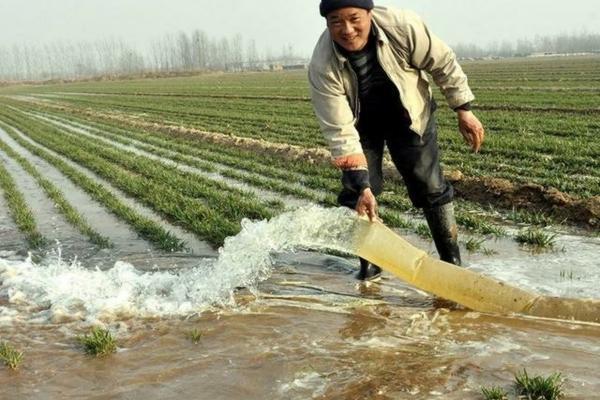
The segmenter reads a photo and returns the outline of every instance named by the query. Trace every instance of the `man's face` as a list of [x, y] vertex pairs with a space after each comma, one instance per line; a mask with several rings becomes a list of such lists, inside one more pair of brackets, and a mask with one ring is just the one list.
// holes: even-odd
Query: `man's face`
[[371, 29], [371, 12], [362, 8], [350, 7], [345, 7], [330, 12], [326, 17], [328, 29], [333, 40], [347, 51], [358, 51], [364, 48], [368, 41]]

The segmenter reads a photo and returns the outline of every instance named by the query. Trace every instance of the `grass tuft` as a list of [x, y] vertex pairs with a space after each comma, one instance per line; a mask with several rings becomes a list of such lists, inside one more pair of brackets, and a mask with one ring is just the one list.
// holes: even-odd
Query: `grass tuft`
[[10, 368], [14, 370], [18, 368], [18, 367], [22, 361], [23, 357], [23, 353], [18, 351], [7, 342], [0, 342], [0, 359]]
[[486, 239], [482, 239], [470, 238], [464, 242], [465, 248], [470, 252], [474, 252], [478, 251], [482, 249], [482, 246]]
[[538, 376], [530, 377], [525, 369], [523, 372], [515, 374], [515, 388], [518, 396], [526, 396], [525, 399], [532, 400], [557, 400], [563, 398], [563, 393], [562, 389], [563, 383], [562, 377], [560, 373], [556, 373], [546, 377]]
[[508, 218], [514, 221], [514, 222], [540, 226], [547, 226], [551, 225], [555, 222], [553, 218], [549, 215], [540, 210], [536, 211], [516, 210], [518, 209], [513, 208], [511, 212], [508, 214]]
[[384, 221], [387, 225], [394, 228], [407, 229], [411, 230], [415, 229], [414, 223], [404, 218], [398, 211], [381, 210], [379, 215]]
[[421, 223], [416, 226], [415, 232], [420, 236], [427, 239], [432, 239], [432, 235], [430, 229], [427, 224]]
[[89, 335], [78, 336], [78, 340], [83, 347], [86, 353], [95, 356], [105, 356], [110, 354], [116, 352], [117, 348], [115, 340], [109, 331], [98, 327], [93, 327]]
[[562, 279], [574, 280], [574, 274], [573, 270], [568, 270], [570, 271], [565, 270], [561, 270], [560, 273], [561, 280]]
[[498, 252], [493, 249], [492, 249], [485, 247], [482, 250], [483, 254], [487, 256], [490, 256], [498, 254]]
[[554, 247], [556, 240], [556, 234], [551, 234], [543, 231], [543, 230], [535, 228], [527, 228], [520, 231], [515, 238], [516, 241], [520, 243], [525, 245], [529, 245], [541, 249], [551, 249]]
[[503, 389], [499, 387], [492, 387], [488, 388], [482, 387], [481, 389], [485, 400], [507, 400], [508, 398], [508, 393]]
[[194, 344], [198, 344], [204, 334], [199, 329], [195, 328], [194, 329], [189, 332], [188, 332], [187, 336]]
[[506, 236], [506, 231], [501, 227], [492, 224], [486, 221], [484, 218], [475, 216], [467, 213], [459, 211], [456, 215], [456, 220], [459, 225], [473, 232], [479, 233], [483, 235], [492, 235], [495, 237], [501, 237]]

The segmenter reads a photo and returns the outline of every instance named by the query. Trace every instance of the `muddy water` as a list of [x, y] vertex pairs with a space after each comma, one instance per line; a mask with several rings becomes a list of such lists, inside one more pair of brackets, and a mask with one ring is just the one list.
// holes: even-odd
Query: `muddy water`
[[[117, 262], [111, 270], [97, 272], [84, 262], [79, 264], [55, 258], [36, 263], [5, 253], [0, 260], [0, 336], [25, 352], [24, 364], [16, 373], [0, 367], [1, 398], [22, 399], [88, 398], [99, 399], [312, 399], [480, 399], [480, 385], [501, 385], [508, 388], [515, 372], [526, 368], [530, 373], [547, 374], [557, 371], [564, 373], [568, 398], [591, 399], [600, 392], [600, 326], [475, 313], [451, 307], [386, 275], [379, 283], [358, 284], [353, 278], [355, 260], [292, 249], [331, 247], [343, 252], [352, 222], [346, 210], [324, 210], [314, 207], [283, 215], [269, 223], [246, 223], [241, 234], [226, 243], [217, 260], [198, 258], [196, 267], [169, 271], [141, 271], [132, 263]], [[585, 267], [596, 266], [598, 239], [569, 236], [561, 239], [572, 246], [558, 252], [534, 256], [502, 243], [497, 247], [506, 249], [492, 259], [465, 255], [471, 267], [502, 275], [524, 287], [538, 287], [555, 295], [564, 291], [556, 264], [575, 258]], [[119, 353], [100, 360], [83, 355], [74, 338], [94, 324], [101, 324], [113, 331], [119, 343]], [[592, 272], [598, 268], [580, 269], [574, 265], [582, 293], [600, 297]], [[204, 333], [199, 343], [194, 345], [186, 336], [194, 328]], [[528, 270], [510, 265], [525, 256]], [[505, 260], [508, 272], [495, 268]], [[410, 238], [421, 247], [428, 248], [429, 244]], [[540, 269], [537, 279], [531, 269]]]

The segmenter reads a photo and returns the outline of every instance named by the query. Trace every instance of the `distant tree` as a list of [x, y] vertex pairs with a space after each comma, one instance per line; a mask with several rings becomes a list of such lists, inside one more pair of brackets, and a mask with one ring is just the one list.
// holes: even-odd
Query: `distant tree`
[[248, 42], [247, 46], [246, 55], [246, 61], [249, 65], [253, 67], [258, 63], [259, 59], [259, 58], [256, 46], [256, 42], [253, 38]]
[[192, 35], [192, 52], [193, 64], [195, 69], [207, 69], [207, 64], [209, 49], [209, 40], [205, 32], [199, 30], [195, 30]]
[[521, 56], [526, 56], [531, 54], [534, 52], [534, 48], [532, 43], [529, 40], [525, 39], [519, 39], [517, 42], [515, 51], [516, 55]]
[[230, 61], [232, 66], [234, 70], [241, 70], [243, 62], [243, 39], [240, 34], [236, 34], [231, 41], [231, 57]]
[[184, 32], [180, 32], [177, 39], [177, 43], [179, 59], [178, 65], [184, 70], [189, 71], [193, 70], [193, 59], [192, 42]]

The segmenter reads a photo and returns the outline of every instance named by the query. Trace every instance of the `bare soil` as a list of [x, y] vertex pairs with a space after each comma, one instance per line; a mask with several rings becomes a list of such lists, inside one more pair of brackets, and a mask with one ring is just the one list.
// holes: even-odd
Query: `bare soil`
[[552, 187], [545, 187], [541, 185], [530, 183], [522, 184], [512, 182], [506, 179], [493, 178], [466, 177], [458, 171], [452, 171], [446, 174], [447, 179], [452, 183], [458, 196], [482, 204], [491, 204], [497, 207], [508, 209], [512, 208], [531, 211], [541, 211], [551, 215], [560, 220], [566, 220], [576, 224], [597, 229], [600, 225], [600, 195], [585, 199], [579, 199]]

